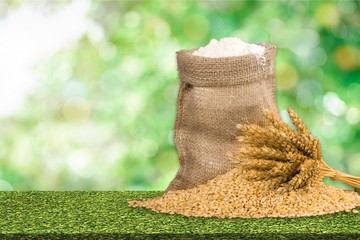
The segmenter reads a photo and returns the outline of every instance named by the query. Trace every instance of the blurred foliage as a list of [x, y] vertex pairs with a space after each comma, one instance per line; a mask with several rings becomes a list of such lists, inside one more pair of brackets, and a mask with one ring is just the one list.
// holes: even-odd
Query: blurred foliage
[[[289, 106], [299, 113], [312, 131], [321, 140], [325, 159], [332, 166], [342, 171], [360, 176], [360, 5], [358, 1], [176, 1], [92, 1], [87, 16], [93, 23], [78, 41], [60, 50], [50, 58], [36, 65], [34, 70], [37, 74], [38, 87], [29, 94], [22, 111], [0, 120], [0, 189], [29, 190], [164, 190], [175, 175], [179, 166], [172, 133], [175, 116], [178, 84], [175, 55], [176, 50], [195, 48], [205, 45], [213, 38], [218, 39], [229, 36], [239, 37], [248, 42], [270, 42], [278, 47], [276, 62], [278, 104], [284, 120], [289, 121], [284, 111]], [[71, 2], [39, 1], [9, 1], [2, 3], [1, 17], [24, 6], [49, 11], [58, 11]], [[347, 187], [339, 183], [332, 183], [341, 187]]]

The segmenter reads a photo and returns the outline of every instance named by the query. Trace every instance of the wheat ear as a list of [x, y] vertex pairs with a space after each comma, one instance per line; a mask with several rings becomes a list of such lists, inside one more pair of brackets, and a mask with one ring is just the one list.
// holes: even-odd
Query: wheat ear
[[355, 188], [360, 189], [360, 177], [355, 176], [344, 173], [332, 168], [326, 163], [322, 157], [320, 141], [316, 138], [312, 136], [310, 132], [301, 119], [292, 109], [288, 108], [288, 111], [290, 118], [300, 134], [305, 135], [308, 140], [308, 142], [312, 142], [313, 149], [312, 150], [312, 156], [317, 160], [319, 160], [320, 166], [319, 166], [324, 176], [328, 176], [331, 180], [335, 181], [337, 180], [349, 185]]

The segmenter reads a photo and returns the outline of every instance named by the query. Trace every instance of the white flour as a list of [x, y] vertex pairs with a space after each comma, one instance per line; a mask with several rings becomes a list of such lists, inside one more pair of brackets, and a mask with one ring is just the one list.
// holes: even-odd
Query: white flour
[[197, 50], [193, 52], [193, 55], [206, 57], [213, 58], [227, 57], [236, 56], [242, 56], [250, 54], [255, 54], [258, 59], [262, 59], [261, 60], [263, 64], [264, 62], [265, 47], [255, 44], [251, 44], [244, 42], [239, 38], [231, 37], [226, 37], [228, 38], [223, 38], [219, 41], [212, 39], [205, 47], [201, 47]]

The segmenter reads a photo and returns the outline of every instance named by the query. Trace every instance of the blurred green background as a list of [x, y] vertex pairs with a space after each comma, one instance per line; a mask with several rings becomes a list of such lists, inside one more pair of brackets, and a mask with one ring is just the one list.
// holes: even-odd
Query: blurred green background
[[[178, 83], [175, 56], [177, 50], [195, 48], [205, 45], [213, 38], [218, 39], [229, 36], [239, 37], [247, 42], [270, 42], [278, 47], [276, 62], [277, 86], [277, 99], [284, 120], [288, 121], [285, 111], [288, 105], [298, 112], [312, 131], [321, 141], [325, 159], [331, 166], [360, 177], [360, 1], [182, 1], [19, 1], [0, 1], [0, 190], [164, 190], [177, 172], [179, 165], [172, 132], [175, 118]], [[336, 182], [336, 186], [347, 187]]]

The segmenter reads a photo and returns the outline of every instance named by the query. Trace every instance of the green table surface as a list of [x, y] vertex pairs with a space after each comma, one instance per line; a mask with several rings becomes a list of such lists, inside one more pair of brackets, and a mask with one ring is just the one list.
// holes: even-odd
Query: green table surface
[[360, 239], [360, 213], [358, 214], [344, 212], [314, 217], [286, 218], [240, 219], [198, 218], [156, 213], [148, 209], [142, 208], [130, 208], [126, 205], [128, 200], [137, 200], [141, 198], [150, 198], [162, 195], [163, 191], [4, 191], [0, 192], [0, 239]]

